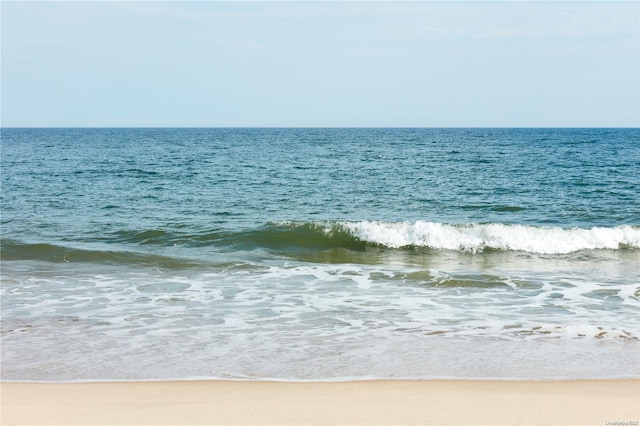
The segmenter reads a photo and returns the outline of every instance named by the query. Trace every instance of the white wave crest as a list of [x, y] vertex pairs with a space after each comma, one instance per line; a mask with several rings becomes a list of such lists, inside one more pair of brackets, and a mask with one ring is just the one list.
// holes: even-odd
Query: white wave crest
[[599, 249], [640, 248], [640, 227], [625, 225], [615, 227], [569, 228], [498, 224], [475, 224], [453, 225], [423, 221], [409, 222], [388, 222], [362, 221], [360, 222], [341, 222], [340, 226], [348, 230], [351, 234], [360, 239], [392, 248], [411, 246], [431, 247], [436, 249], [457, 250], [475, 252], [488, 248], [546, 254], [564, 254], [582, 250]]

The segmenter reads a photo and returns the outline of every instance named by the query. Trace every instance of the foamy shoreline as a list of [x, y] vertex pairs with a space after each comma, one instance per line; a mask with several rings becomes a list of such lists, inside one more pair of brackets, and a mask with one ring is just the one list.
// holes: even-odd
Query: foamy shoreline
[[1, 425], [134, 425], [143, 424], [166, 425], [405, 425], [518, 425], [594, 425], [617, 424], [637, 425], [640, 418], [640, 379], [624, 380], [512, 381], [440, 380], [382, 380], [335, 382], [280, 382], [203, 380], [181, 381], [76, 383], [59, 384], [4, 382], [0, 384], [2, 395]]

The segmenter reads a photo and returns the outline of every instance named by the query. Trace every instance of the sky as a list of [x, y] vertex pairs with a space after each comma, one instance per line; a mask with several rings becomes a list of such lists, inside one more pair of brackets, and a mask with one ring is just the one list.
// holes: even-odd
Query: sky
[[13, 2], [1, 1], [1, 125], [5, 127], [640, 127], [640, 2], [512, 1], [480, 2], [287, 1], [236, 2], [202, 1], [180, 2], [156, 1]]

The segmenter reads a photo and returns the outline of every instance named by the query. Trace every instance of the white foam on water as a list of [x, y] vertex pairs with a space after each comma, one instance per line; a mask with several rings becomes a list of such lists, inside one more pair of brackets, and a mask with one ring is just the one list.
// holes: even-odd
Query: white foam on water
[[439, 249], [475, 252], [488, 248], [495, 249], [521, 251], [543, 254], [564, 254], [582, 250], [605, 249], [618, 249], [622, 247], [640, 248], [640, 228], [627, 225], [609, 228], [595, 227], [589, 229], [577, 228], [541, 227], [521, 225], [493, 224], [477, 224], [453, 225], [423, 221], [409, 222], [393, 222], [359, 221], [338, 223], [359, 239], [392, 248], [411, 246], [427, 247]]
[[[314, 264], [289, 261], [277, 265], [271, 264], [246, 270], [175, 271], [168, 273], [151, 270], [121, 271], [115, 275], [108, 267], [92, 273], [69, 270], [61, 265], [58, 273], [45, 279], [15, 276], [2, 285], [3, 311], [2, 375], [5, 380], [159, 379], [192, 377], [309, 380], [323, 380], [351, 377], [403, 378], [470, 377], [586, 378], [624, 376], [635, 364], [626, 357], [615, 357], [617, 353], [628, 353], [640, 347], [638, 284], [631, 280], [620, 283], [617, 276], [561, 275], [543, 268], [539, 275], [518, 275], [482, 266], [480, 270], [443, 270], [405, 265]], [[520, 362], [526, 355], [534, 358], [526, 367]], [[579, 365], [572, 357], [576, 354], [587, 362]], [[552, 262], [545, 267], [565, 268]]]

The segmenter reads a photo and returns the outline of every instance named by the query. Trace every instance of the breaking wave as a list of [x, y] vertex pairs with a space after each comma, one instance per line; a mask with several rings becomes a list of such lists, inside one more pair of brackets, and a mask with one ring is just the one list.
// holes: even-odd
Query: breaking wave
[[511, 251], [520, 251], [543, 254], [564, 254], [583, 250], [606, 249], [612, 250], [640, 248], [640, 227], [626, 225], [615, 227], [569, 228], [498, 224], [470, 224], [454, 225], [422, 221], [410, 222], [384, 222], [362, 221], [360, 222], [341, 222], [329, 227], [327, 232], [331, 233], [334, 228], [344, 229], [356, 238], [374, 244], [391, 248], [412, 247], [426, 247], [437, 249], [477, 252], [487, 249]]
[[[208, 247], [227, 252], [265, 249], [276, 252], [313, 252], [336, 249], [344, 249], [352, 251], [365, 251], [369, 248], [396, 249], [421, 248], [476, 253], [487, 251], [518, 251], [541, 254], [564, 254], [586, 250], [635, 250], [640, 248], [640, 227], [625, 225], [614, 227], [568, 228], [502, 224], [449, 224], [421, 221], [414, 222], [346, 221], [323, 221], [319, 222], [287, 222], [269, 223], [259, 227], [240, 231], [232, 231], [219, 229], [197, 233], [190, 233], [159, 229], [136, 231], [122, 230], [87, 241], [83, 240], [80, 246], [74, 244], [26, 243], [5, 238], [1, 245], [1, 257], [5, 260], [31, 259], [52, 262], [87, 262], [110, 263], [159, 264], [175, 267], [190, 267], [200, 265], [199, 261], [174, 257], [161, 248], [179, 246], [196, 249]], [[93, 247], [93, 243], [98, 243], [100, 248]], [[148, 248], [152, 248], [152, 253], [148, 253]]]
[[496, 223], [482, 224], [449, 224], [425, 221], [407, 222], [359, 221], [329, 221], [303, 222], [287, 221], [283, 222], [271, 222], [259, 227], [240, 231], [216, 230], [194, 234], [174, 233], [162, 230], [147, 230], [140, 232], [119, 232], [115, 241], [140, 244], [179, 245], [192, 247], [213, 246], [246, 250], [262, 248], [278, 251], [301, 250], [318, 250], [340, 248], [361, 251], [369, 247], [377, 247], [393, 249], [421, 247], [438, 250], [448, 250], [477, 253], [486, 250], [517, 251], [542, 254], [563, 254], [586, 250], [640, 249], [640, 227], [627, 225], [614, 227], [568, 228]]

